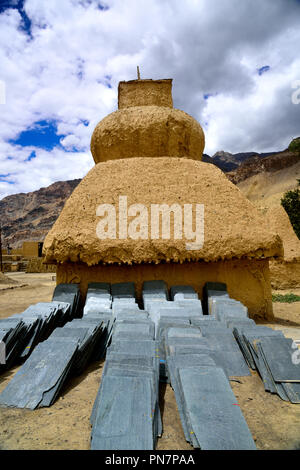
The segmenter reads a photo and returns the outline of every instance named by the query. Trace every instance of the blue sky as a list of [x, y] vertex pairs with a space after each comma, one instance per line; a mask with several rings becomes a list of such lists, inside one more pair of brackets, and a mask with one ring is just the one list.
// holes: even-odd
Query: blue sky
[[119, 80], [129, 80], [136, 77], [136, 65], [140, 66], [142, 78], [173, 78], [173, 92], [174, 106], [188, 112], [202, 124], [206, 137], [205, 152], [212, 155], [220, 149], [231, 152], [280, 150], [286, 148], [292, 138], [300, 135], [300, 106], [292, 103], [292, 84], [300, 78], [300, 2], [296, 0], [266, 0], [259, 2], [246, 0], [141, 0], [0, 0], [0, 88], [5, 83], [6, 103], [0, 105], [1, 120], [0, 133], [0, 199], [9, 194], [32, 191], [56, 181], [83, 177], [94, 164], [90, 151], [90, 140], [94, 127], [103, 117], [117, 109], [117, 89]]

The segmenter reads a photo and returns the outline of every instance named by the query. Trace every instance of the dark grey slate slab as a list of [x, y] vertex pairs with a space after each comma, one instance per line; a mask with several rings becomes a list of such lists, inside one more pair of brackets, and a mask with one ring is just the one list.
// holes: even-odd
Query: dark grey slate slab
[[168, 300], [168, 287], [165, 281], [161, 280], [152, 280], [148, 281], [145, 281], [143, 284], [142, 291], [142, 295], [144, 304], [146, 300], [153, 299], [164, 299]]
[[64, 373], [69, 366], [75, 355], [78, 345], [77, 341], [70, 338], [66, 342], [65, 338], [55, 338], [55, 340], [48, 340], [37, 345], [32, 354], [18, 371], [0, 395], [0, 405], [23, 408], [35, 409], [42, 403], [44, 394], [52, 389], [56, 394], [58, 389], [63, 383], [61, 377], [65, 378]]
[[123, 322], [119, 323], [119, 322], [115, 323], [114, 327], [113, 336], [113, 341], [124, 339], [147, 339], [154, 340], [155, 330], [154, 324], [150, 321], [145, 320], [147, 321], [139, 323], [138, 322], [134, 323]]
[[190, 318], [191, 325], [196, 326], [201, 328], [201, 326], [206, 326], [210, 323], [220, 324], [219, 320], [217, 320], [215, 316], [211, 315], [201, 315], [203, 316], [199, 316]]
[[172, 341], [173, 338], [201, 338], [202, 336], [201, 332], [199, 328], [192, 327], [190, 326], [189, 328], [181, 327], [175, 326], [177, 327], [169, 327], [166, 332], [166, 336], [168, 339], [168, 341]]
[[260, 339], [260, 346], [272, 375], [275, 382], [300, 382], [300, 364], [293, 361], [293, 355], [295, 352], [295, 347], [293, 347], [293, 339], [277, 337], [265, 337]]
[[187, 299], [179, 300], [181, 299], [176, 300], [175, 298], [174, 303], [177, 309], [179, 306], [180, 308], [189, 309], [201, 316], [203, 315], [202, 305], [201, 300], [197, 299]]
[[182, 391], [180, 387], [179, 376], [178, 376], [180, 368], [183, 368], [199, 366], [207, 366], [205, 365], [215, 366], [215, 363], [211, 357], [207, 355], [203, 354], [190, 354], [192, 355], [187, 355], [167, 356], [167, 363], [168, 369], [170, 376], [170, 381], [174, 392], [181, 421], [183, 429], [187, 442], [192, 442], [194, 446], [199, 447], [198, 443], [194, 436], [188, 417], [185, 412], [183, 400], [183, 396]]
[[[5, 320], [9, 325], [15, 325], [14, 329], [6, 339], [6, 347], [7, 359], [5, 367], [6, 369], [12, 366], [17, 359], [28, 357], [36, 345], [40, 342], [45, 340], [57, 326], [61, 326], [69, 320], [70, 303], [56, 302], [52, 302], [38, 303], [29, 307], [20, 314], [16, 314]], [[2, 320], [0, 328], [4, 325]]]
[[233, 299], [217, 298], [219, 299], [213, 299], [211, 303], [210, 309], [210, 313], [214, 315], [221, 321], [225, 321], [229, 318], [233, 317], [238, 318], [248, 318], [248, 309], [240, 302], [236, 301]]
[[70, 304], [70, 315], [69, 319], [82, 317], [81, 302], [81, 297], [79, 288], [78, 284], [61, 283], [56, 286], [54, 291], [52, 301], [66, 302]]
[[256, 367], [254, 360], [253, 355], [250, 350], [250, 344], [254, 341], [266, 336], [283, 336], [282, 331], [276, 331], [268, 327], [263, 326], [259, 325], [251, 326], [252, 325], [246, 326], [243, 325], [233, 328], [233, 334], [236, 339], [238, 344], [242, 351], [247, 362], [254, 371]]
[[192, 286], [186, 285], [174, 285], [176, 286], [171, 286], [170, 291], [170, 296], [171, 300], [195, 299], [198, 299], [198, 295]]
[[228, 329], [228, 330], [223, 332], [221, 331], [211, 332], [207, 332], [203, 334], [204, 338], [208, 340], [209, 343], [215, 351], [216, 350], [227, 351], [240, 352], [240, 349], [236, 341], [234, 336], [230, 330]]
[[186, 410], [189, 416], [193, 431], [201, 448], [205, 450], [252, 450], [256, 449], [252, 436], [225, 375], [221, 368], [211, 367], [202, 367], [188, 368], [179, 370], [179, 378], [183, 393]]
[[111, 308], [111, 303], [110, 299], [106, 299], [94, 297], [90, 296], [86, 301], [83, 311], [83, 316], [85, 316], [92, 313], [95, 314], [99, 314], [99, 316], [102, 312], [107, 313]]
[[[159, 359], [155, 357], [151, 356], [139, 355], [128, 355], [127, 353], [115, 352], [108, 348], [106, 358], [104, 369], [108, 368], [112, 365], [117, 365], [122, 368], [128, 367], [132, 367], [140, 370], [154, 370], [157, 376], [157, 383], [158, 385], [159, 369]], [[90, 420], [92, 425], [93, 425], [98, 407], [100, 396], [101, 390], [101, 386], [100, 386], [94, 403]]]
[[153, 418], [151, 406], [151, 383], [150, 379], [143, 377], [122, 377], [106, 376], [103, 381], [98, 411], [93, 428], [91, 443], [91, 449], [96, 450], [153, 450], [154, 445], [153, 440]]
[[298, 404], [300, 403], [300, 383], [294, 382], [295, 383], [287, 382], [280, 383], [281, 384], [283, 388], [291, 403]]
[[203, 290], [202, 300], [203, 308], [203, 313], [206, 315], [210, 314], [209, 313], [209, 300], [213, 295], [218, 296], [222, 296], [226, 295], [228, 296], [226, 284], [222, 283], [214, 282], [209, 282], [204, 285]]
[[[161, 435], [162, 425], [160, 412], [158, 400], [159, 393], [158, 380], [158, 376], [157, 371], [153, 368], [143, 368], [137, 369], [137, 367], [133, 365], [125, 365], [121, 366], [117, 364], [110, 363], [109, 365], [105, 366], [102, 377], [106, 376], [133, 377], [148, 377], [151, 382], [152, 392], [151, 403], [151, 407], [153, 418], [154, 425], [153, 426], [153, 439], [156, 440], [157, 435]], [[99, 401], [98, 404], [99, 407]]]
[[248, 367], [243, 355], [240, 351], [225, 351], [217, 350], [219, 351], [214, 351], [210, 353], [210, 357], [214, 360], [217, 365], [223, 369], [227, 377], [231, 377], [233, 376], [237, 377], [250, 376], [251, 374]]
[[213, 349], [209, 345], [203, 344], [196, 344], [188, 345], [184, 344], [180, 345], [176, 344], [177, 345], [172, 344], [174, 345], [167, 345], [166, 350], [167, 348], [167, 352], [169, 355], [186, 354], [188, 355], [193, 354], [209, 354]]
[[201, 332], [204, 337], [209, 334], [211, 334], [215, 335], [225, 333], [225, 335], [228, 331], [228, 329], [225, 325], [218, 321], [214, 322], [208, 322], [202, 325], [200, 323], [199, 327]]
[[88, 286], [86, 301], [89, 297], [94, 297], [106, 299], [110, 299], [111, 297], [111, 290], [110, 285], [109, 283], [105, 283], [99, 282], [101, 283], [94, 282], [96, 283], [89, 283]]
[[255, 326], [255, 323], [253, 319], [247, 318], [242, 319], [236, 318], [227, 318], [226, 322], [226, 326], [231, 329], [232, 329], [236, 327], [240, 327]]
[[276, 387], [274, 381], [273, 381], [269, 371], [263, 357], [260, 355], [257, 347], [254, 347], [254, 344], [250, 343], [249, 342], [248, 348], [249, 346], [249, 351], [251, 352], [252, 358], [255, 364], [256, 369], [257, 369], [262, 380], [266, 391], [268, 391], [271, 393], [276, 393]]
[[135, 284], [132, 282], [123, 282], [121, 283], [117, 283], [111, 284], [111, 292], [113, 299], [120, 298], [135, 298]]
[[125, 353], [129, 355], [139, 355], [154, 356], [158, 356], [159, 349], [159, 345], [156, 341], [148, 340], [138, 341], [140, 340], [117, 340], [112, 343], [107, 350], [111, 351]]

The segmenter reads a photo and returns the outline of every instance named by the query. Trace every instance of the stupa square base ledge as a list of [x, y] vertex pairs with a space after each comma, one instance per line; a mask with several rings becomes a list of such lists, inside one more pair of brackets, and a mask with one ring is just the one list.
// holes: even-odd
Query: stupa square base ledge
[[89, 282], [106, 282], [110, 283], [127, 282], [134, 282], [136, 286], [136, 295], [140, 300], [143, 281], [161, 279], [167, 282], [168, 286], [187, 284], [193, 286], [201, 299], [203, 286], [207, 282], [221, 282], [226, 283], [230, 297], [240, 301], [247, 307], [251, 318], [273, 320], [272, 300], [269, 265], [269, 260], [261, 260], [234, 259], [226, 261], [206, 262], [202, 261], [178, 263], [170, 262], [156, 264], [152, 263], [147, 264], [119, 265], [100, 265], [88, 266], [83, 263], [76, 263], [68, 262], [57, 265], [57, 283], [79, 283], [82, 296], [85, 298]]

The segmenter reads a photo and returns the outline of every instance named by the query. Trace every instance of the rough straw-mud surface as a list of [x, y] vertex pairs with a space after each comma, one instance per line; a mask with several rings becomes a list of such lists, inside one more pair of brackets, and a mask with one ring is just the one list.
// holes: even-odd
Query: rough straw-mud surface
[[163, 156], [192, 158], [197, 160], [201, 159], [205, 141], [203, 130], [198, 122], [182, 110], [167, 107], [151, 106], [137, 106], [135, 107], [122, 109], [114, 112], [105, 117], [96, 127], [91, 138], [91, 151], [96, 163], [116, 159], [138, 157], [159, 157]]
[[295, 233], [293, 228], [290, 222], [288, 215], [284, 209], [281, 205], [279, 205], [268, 209], [266, 213], [267, 218], [270, 226], [272, 230], [277, 232], [282, 239], [283, 243], [284, 251], [284, 261], [290, 262], [293, 261], [300, 261], [300, 241]]
[[160, 80], [145, 79], [141, 80], [121, 81], [118, 86], [118, 109], [126, 108], [130, 107], [147, 106], [173, 107], [172, 90], [172, 79], [162, 79]]
[[[270, 232], [264, 217], [226, 177], [219, 169], [212, 165], [184, 158], [161, 157], [148, 159], [138, 158], [110, 161], [98, 164], [91, 170], [77, 187], [67, 201], [58, 219], [45, 239], [44, 250], [48, 262], [82, 261], [88, 265], [98, 264], [99, 262], [116, 263], [175, 261], [196, 260], [213, 261], [236, 258], [260, 258], [282, 255], [282, 243], [279, 236]], [[191, 241], [186, 238], [184, 232], [182, 240], [174, 239], [171, 229], [171, 239], [151, 239], [150, 226], [151, 204], [170, 204], [178, 203], [182, 208], [184, 204], [192, 204], [194, 221], [195, 217], [196, 204], [204, 204], [204, 244], [202, 249], [188, 251], [185, 244]], [[118, 226], [115, 239], [100, 240], [96, 233], [96, 228], [102, 217], [96, 217], [96, 210], [99, 204], [114, 204], [118, 221], [119, 196], [127, 196], [128, 206], [137, 203], [142, 204], [147, 208], [149, 217], [149, 236], [147, 240], [119, 239]]]
[[283, 260], [271, 260], [269, 265], [270, 267], [270, 275], [272, 287], [278, 289], [284, 289], [290, 287], [300, 287], [300, 241], [294, 231], [287, 214], [283, 207], [280, 205], [267, 209], [261, 209], [265, 213], [271, 230], [277, 232], [283, 241], [284, 255]]
[[[89, 418], [98, 389], [103, 369], [103, 362], [99, 361], [91, 364], [81, 376], [70, 379], [66, 384], [58, 400], [49, 408], [44, 408], [33, 411], [28, 410], [0, 408], [0, 449], [89, 449], [90, 431]], [[239, 378], [237, 382], [232, 381], [231, 385], [256, 443], [258, 449], [300, 449], [300, 406], [284, 402], [277, 396], [265, 392], [260, 377], [254, 371], [251, 376]], [[21, 282], [25, 280], [31, 286], [24, 288], [0, 293], [0, 318], [23, 310], [35, 301], [50, 301], [55, 284], [50, 274], [35, 274], [14, 273], [13, 277]], [[162, 437], [158, 439], [157, 449], [173, 450], [192, 449], [185, 441], [174, 395], [170, 385], [161, 385], [160, 401], [164, 431]], [[300, 302], [292, 304], [274, 304], [276, 321], [268, 326], [275, 328], [286, 328], [293, 327], [294, 339], [300, 338]], [[0, 390], [1, 392], [19, 368], [15, 368], [0, 376]]]

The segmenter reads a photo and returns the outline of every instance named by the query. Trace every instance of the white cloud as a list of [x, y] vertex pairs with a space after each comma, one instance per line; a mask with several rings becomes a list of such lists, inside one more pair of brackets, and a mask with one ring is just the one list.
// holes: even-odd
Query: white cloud
[[[24, 9], [31, 22], [31, 38], [22, 27], [22, 15], [15, 9], [9, 9], [0, 14], [0, 79], [6, 83], [6, 105], [0, 105], [0, 175], [10, 175], [0, 178], [0, 198], [12, 193], [33, 190], [55, 181], [81, 177], [94, 165], [89, 149], [91, 134], [98, 121], [117, 108], [117, 86], [119, 81], [136, 78], [136, 65], [140, 66], [142, 78], [174, 78], [173, 87], [174, 105], [193, 115], [203, 125], [206, 135], [206, 153], [212, 154], [221, 149], [233, 152], [282, 150], [294, 136], [299, 135], [300, 107], [291, 103], [291, 83], [300, 78], [299, 44], [300, 40], [299, 19], [300, 5], [296, 0], [266, 0], [258, 3], [251, 0], [184, 0], [109, 0], [101, 2], [109, 7], [104, 11], [99, 8], [100, 2], [96, 0], [53, 0], [45, 2], [38, 0], [26, 0]], [[56, 123], [61, 145], [49, 151], [34, 146], [26, 148], [7, 143], [36, 122], [50, 119]], [[271, 69], [259, 77], [256, 70], [266, 65]], [[37, 157], [26, 161], [33, 150]], [[214, 95], [204, 101], [204, 93]], [[16, 184], [5, 183], [5, 179]]]

